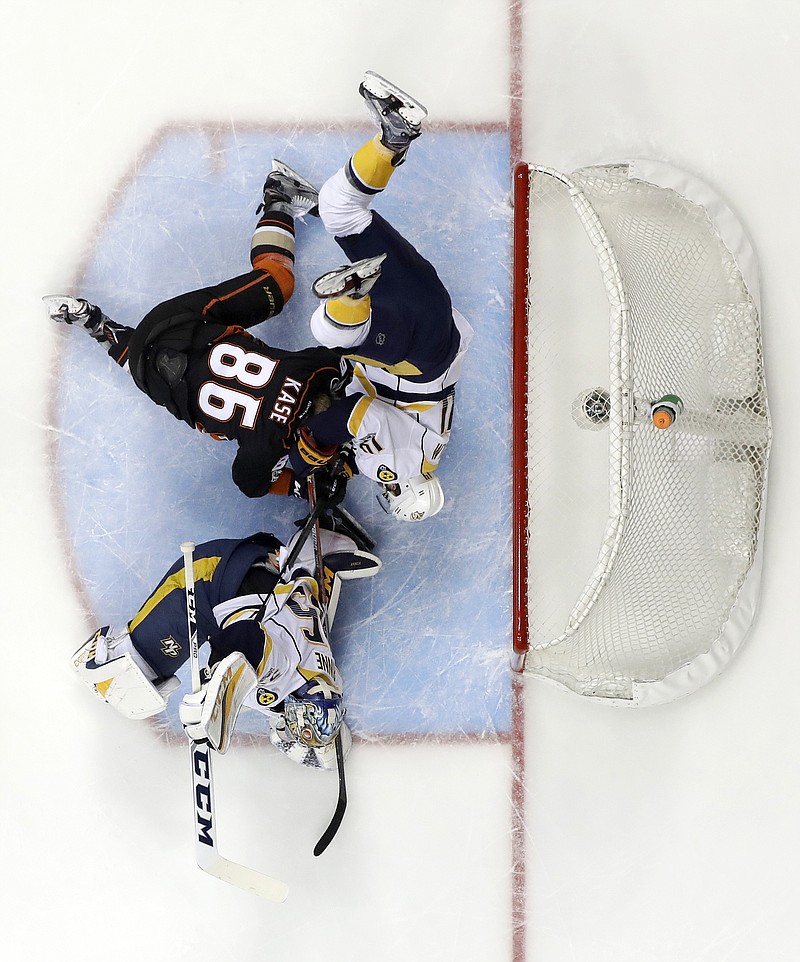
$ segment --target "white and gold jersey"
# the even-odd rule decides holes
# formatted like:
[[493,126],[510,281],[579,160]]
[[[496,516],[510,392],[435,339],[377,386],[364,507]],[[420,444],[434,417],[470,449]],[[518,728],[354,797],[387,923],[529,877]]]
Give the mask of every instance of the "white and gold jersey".
[[316,581],[309,577],[301,577],[286,584],[278,583],[273,594],[267,597],[256,594],[241,596],[221,603],[214,608],[215,619],[223,630],[241,621],[257,621],[263,634],[263,652],[260,662],[256,667],[257,683],[243,703],[248,707],[267,712],[311,679],[321,675],[337,693],[342,693],[342,680],[331,651],[321,615]]

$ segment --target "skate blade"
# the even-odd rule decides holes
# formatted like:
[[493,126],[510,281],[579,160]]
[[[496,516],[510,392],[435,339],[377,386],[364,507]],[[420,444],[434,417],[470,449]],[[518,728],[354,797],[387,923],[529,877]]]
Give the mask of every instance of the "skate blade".
[[340,296],[353,289],[354,284],[348,284],[348,280],[355,275],[362,281],[367,280],[379,272],[380,267],[387,255],[385,253],[380,255],[340,267],[319,277],[312,285],[312,291],[317,297],[326,298]]
[[273,159],[272,164],[272,172],[278,173],[293,180],[300,185],[316,192],[317,188],[309,181],[285,163],[277,159]]
[[366,90],[374,96],[380,98],[392,95],[402,102],[399,112],[408,123],[419,124],[428,116],[427,108],[401,88],[375,72],[367,70],[365,74],[363,83]]

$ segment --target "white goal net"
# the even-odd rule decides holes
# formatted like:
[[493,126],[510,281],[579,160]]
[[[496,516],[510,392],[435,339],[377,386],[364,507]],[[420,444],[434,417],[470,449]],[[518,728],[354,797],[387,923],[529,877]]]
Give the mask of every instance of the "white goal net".
[[513,666],[582,694],[632,705],[659,704],[694,690],[716,674],[739,647],[754,616],[760,572],[760,535],[771,434],[764,377],[756,258],[736,218],[710,188],[680,170],[650,161],[580,169],[567,176],[546,168],[519,165],[515,189],[515,361],[516,615]]

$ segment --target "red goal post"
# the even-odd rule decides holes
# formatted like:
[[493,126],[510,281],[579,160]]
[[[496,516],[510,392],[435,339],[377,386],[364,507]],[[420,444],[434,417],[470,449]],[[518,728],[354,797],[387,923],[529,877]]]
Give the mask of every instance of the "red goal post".
[[625,705],[661,704],[694,690],[716,675],[741,645],[754,617],[760,577],[762,524],[771,433],[761,346],[759,281],[756,258],[738,219],[713,190],[688,173],[658,162],[641,160],[581,169],[569,174],[522,163],[514,171],[513,428],[514,609],[512,667],[583,695]]
[[527,570],[527,544],[526,529],[527,507],[527,417],[520,414],[527,392],[528,363],[528,235],[530,219],[529,166],[525,163],[519,163],[514,172],[513,198],[514,206],[513,240],[512,356],[512,392],[513,396],[512,453],[513,485],[512,513],[513,525],[513,589],[512,670],[522,671],[528,646]]

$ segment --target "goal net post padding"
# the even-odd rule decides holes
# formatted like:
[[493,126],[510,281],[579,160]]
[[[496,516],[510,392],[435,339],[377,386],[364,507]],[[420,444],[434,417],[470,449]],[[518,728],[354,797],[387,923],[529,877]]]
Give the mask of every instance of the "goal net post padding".
[[738,219],[712,189],[683,171],[651,160],[583,168],[568,175],[547,168],[520,163],[515,172],[514,271],[514,617],[512,667],[586,696],[625,705],[654,705],[688,694],[716,676],[739,648],[754,618],[760,578],[762,526],[771,431],[764,378],[757,260]]

